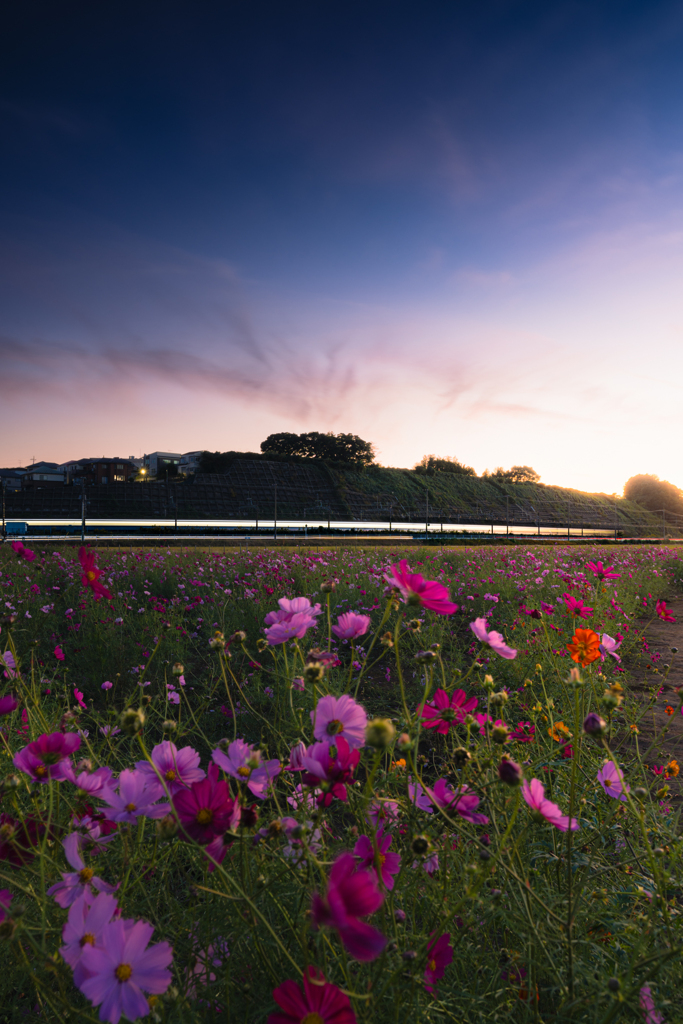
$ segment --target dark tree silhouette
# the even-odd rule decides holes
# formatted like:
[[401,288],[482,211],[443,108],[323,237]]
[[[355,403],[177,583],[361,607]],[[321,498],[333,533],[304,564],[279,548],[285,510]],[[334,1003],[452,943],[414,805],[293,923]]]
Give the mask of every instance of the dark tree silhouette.
[[631,477],[624,486],[624,497],[639,504],[650,511],[659,511],[664,510],[677,514],[683,514],[683,492],[670,482],[661,480],[655,475],[642,474]]
[[464,475],[470,477],[476,477],[476,473],[474,469],[461,463],[456,457],[449,457],[441,458],[431,454],[423,456],[421,461],[414,468],[416,472],[429,475],[435,475],[439,473],[446,473]]
[[343,462],[360,465],[370,465],[374,459],[374,446],[356,435],[345,433],[335,434],[331,432],[323,433],[313,431],[300,434],[285,432],[270,434],[260,446],[262,453]]

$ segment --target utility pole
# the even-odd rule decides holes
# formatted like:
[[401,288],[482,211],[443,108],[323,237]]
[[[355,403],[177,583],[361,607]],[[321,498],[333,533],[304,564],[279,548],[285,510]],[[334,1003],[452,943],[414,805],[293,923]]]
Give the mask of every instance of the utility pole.
[[664,508],[662,511],[662,519],[663,527],[662,525],[663,532],[662,536],[664,541],[666,538],[666,511]]
[[506,536],[509,535],[509,497],[510,496],[506,495]]
[[274,540],[277,540],[277,484],[275,481],[274,488]]
[[568,541],[570,538],[570,533],[571,525],[570,527],[571,519],[571,502],[569,502],[568,505],[568,518],[567,533]]
[[0,482],[1,483],[2,503],[2,538],[3,544],[6,539],[6,532],[5,509],[5,482],[4,477]]
[[177,536],[178,529],[178,499],[177,482],[174,486],[174,490],[173,497],[174,501],[175,521],[174,531]]
[[85,482],[82,485],[82,493],[81,526],[81,540],[83,543],[85,539],[86,517],[86,507],[85,486]]
[[425,512],[426,528],[426,535],[428,535],[429,523],[429,493],[427,488],[426,493],[426,508]]

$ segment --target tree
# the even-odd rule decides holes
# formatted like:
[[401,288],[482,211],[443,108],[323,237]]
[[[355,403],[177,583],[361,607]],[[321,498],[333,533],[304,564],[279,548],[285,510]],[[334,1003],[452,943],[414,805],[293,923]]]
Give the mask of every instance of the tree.
[[439,473],[444,473],[457,474],[472,477],[476,477],[476,473],[474,469],[461,463],[456,457],[447,457],[441,458],[431,454],[423,456],[421,461],[413,468],[416,472],[429,475],[435,475]]
[[260,445],[262,453],[343,462],[360,465],[370,465],[374,459],[374,447],[356,435],[345,433],[335,434],[331,432],[323,433],[313,431],[300,434],[284,432],[269,435]]
[[526,466],[514,466],[507,470],[500,466],[495,468],[492,473],[485,469],[483,476],[484,478],[506,483],[540,483],[540,475],[532,467]]
[[683,515],[683,492],[670,482],[661,480],[655,475],[642,474],[631,477],[624,486],[624,497],[639,504],[650,511],[659,511],[664,510]]

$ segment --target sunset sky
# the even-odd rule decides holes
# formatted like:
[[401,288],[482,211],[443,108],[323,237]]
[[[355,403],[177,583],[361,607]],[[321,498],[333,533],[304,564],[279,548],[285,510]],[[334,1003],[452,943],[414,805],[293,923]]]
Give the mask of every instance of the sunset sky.
[[545,482],[619,494],[628,476],[649,471],[683,486],[683,7],[680,3],[520,0],[275,2],[22,0],[5,10],[0,67],[0,373],[0,466],[166,450],[255,450],[273,430],[354,432],[375,444],[383,465],[411,466],[426,453],[457,457],[479,471],[499,465],[531,464]]

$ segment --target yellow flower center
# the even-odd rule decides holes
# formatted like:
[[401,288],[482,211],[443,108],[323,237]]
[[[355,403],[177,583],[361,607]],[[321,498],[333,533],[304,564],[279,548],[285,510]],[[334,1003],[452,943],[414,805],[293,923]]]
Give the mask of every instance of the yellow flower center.
[[47,775],[47,768],[43,765],[38,765],[35,769],[35,773],[36,777],[41,778]]
[[87,944],[94,946],[96,941],[95,935],[92,933],[85,933],[80,940],[80,946],[82,947]]
[[133,973],[131,964],[119,964],[115,971],[115,976],[119,982],[125,982],[129,980]]
[[251,775],[251,770],[248,766],[243,766],[237,769],[237,774],[242,777],[247,778]]
[[608,786],[608,788],[611,784],[611,779],[607,778],[604,781],[605,786]]
[[86,867],[79,872],[79,878],[82,884],[87,884],[94,875],[94,871],[90,868]]
[[427,965],[427,969],[432,972],[436,971],[437,964],[436,966],[436,961],[437,960],[433,959],[429,961]]
[[327,726],[326,732],[330,735],[337,735],[343,732],[344,728],[343,723],[339,720],[334,719],[330,721]]
[[91,582],[97,579],[97,573],[91,570],[89,570],[86,574],[86,578],[87,578],[89,582]]
[[136,809],[136,805],[132,802],[127,804],[125,808],[127,812],[133,813]]
[[383,853],[379,852],[376,855],[376,866],[381,869],[386,861],[386,857]]
[[301,1020],[301,1024],[324,1024],[324,1021],[320,1014],[314,1011],[305,1015]]
[[169,781],[173,781],[177,778],[177,773],[173,769],[169,769],[165,774],[165,779]]
[[213,817],[213,811],[209,808],[203,808],[197,812],[196,819],[197,823],[201,825],[207,825],[212,821]]

